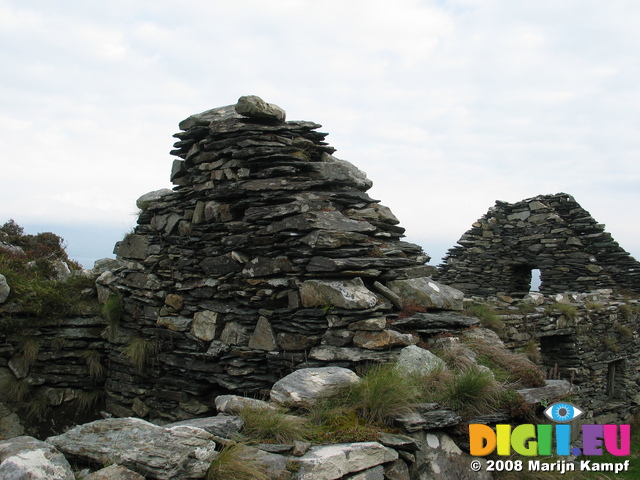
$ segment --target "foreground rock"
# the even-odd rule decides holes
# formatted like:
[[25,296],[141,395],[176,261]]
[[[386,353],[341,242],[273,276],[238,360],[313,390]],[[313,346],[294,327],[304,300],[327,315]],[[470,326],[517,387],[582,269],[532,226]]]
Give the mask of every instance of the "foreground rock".
[[216,454],[212,435],[201,429],[184,426],[164,428],[136,418],[100,420],[76,427],[64,434],[48,438],[47,442],[52,444],[70,458],[98,464],[116,463],[143,474],[148,478],[164,480],[203,478]]
[[74,476],[69,463],[65,457],[49,444],[28,436],[20,436],[0,443],[0,479],[7,480],[74,480]]
[[300,408],[309,407],[320,399],[334,396],[344,389],[359,382],[358,376],[350,370],[338,367],[325,367],[323,368],[310,368],[297,370],[275,383],[270,392],[270,396],[273,401],[283,406]]

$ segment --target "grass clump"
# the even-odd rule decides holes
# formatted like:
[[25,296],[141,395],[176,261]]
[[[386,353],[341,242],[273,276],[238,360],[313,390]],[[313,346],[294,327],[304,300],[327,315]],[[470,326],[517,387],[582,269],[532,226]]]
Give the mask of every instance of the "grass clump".
[[20,402],[26,398],[29,393],[31,388],[26,378],[19,380],[12,375],[6,375],[0,384],[0,391],[7,402]]
[[157,349],[156,345],[151,341],[141,337],[133,336],[124,349],[123,353],[132,365],[136,373],[141,373],[146,365],[151,361],[152,356],[156,353]]
[[89,391],[81,390],[77,392],[76,400],[76,406],[79,412],[84,413],[94,410],[97,406],[102,400],[104,395],[103,391],[98,389]]
[[382,423],[386,422],[398,414],[410,409],[410,405],[418,399],[419,391],[414,379],[399,372],[393,364],[373,365],[362,377],[360,382],[350,387],[346,395],[346,402],[352,406],[360,417],[369,423]]
[[483,327],[491,329],[497,333],[501,333],[505,327],[505,323],[500,318],[496,310],[491,306],[483,304],[475,304],[465,308],[463,313],[468,316],[473,316],[479,319]]
[[105,379],[106,372],[106,368],[102,365],[99,353],[94,350],[89,350],[82,352],[80,356],[84,359],[87,365],[89,377],[96,382],[100,382]]
[[243,436],[250,442],[267,443],[290,443],[296,440],[304,440],[308,435],[308,426],[303,418],[291,415],[287,415],[284,410],[269,410],[262,408],[244,408],[238,412],[238,416],[243,420],[244,424],[242,431]]
[[108,332],[109,338],[113,338],[117,334],[122,317],[124,313],[124,303],[121,294],[117,292],[112,292],[105,301],[102,307],[102,314],[108,322]]
[[499,397],[500,387],[490,373],[476,368],[471,368],[464,371],[456,372],[449,376],[444,378],[434,396],[436,401],[449,408],[466,418],[495,410],[499,403]]
[[222,449],[211,463],[206,474],[206,480],[270,480],[265,467],[256,459],[252,457],[250,453],[246,452],[246,446],[238,443],[230,443]]
[[578,313],[577,307],[571,304],[567,303],[560,302],[556,302],[548,307],[547,309],[549,313],[555,312],[559,312],[568,319],[574,319],[577,317]]

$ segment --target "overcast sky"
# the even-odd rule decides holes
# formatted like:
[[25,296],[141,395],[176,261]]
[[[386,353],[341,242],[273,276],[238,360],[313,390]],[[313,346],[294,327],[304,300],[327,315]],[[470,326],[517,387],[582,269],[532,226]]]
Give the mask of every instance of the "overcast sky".
[[355,164],[375,182],[370,194],[392,209],[407,231],[407,240],[421,244],[437,265],[443,255],[497,199],[512,202],[540,194],[568,192],[635,257],[640,259],[640,63],[640,3],[636,0],[457,0],[453,1],[385,0],[230,0],[108,0],[0,0],[0,223],[12,218],[30,233],[51,230],[66,238],[70,255],[89,267],[96,258],[111,256],[113,244],[135,225],[136,198],[149,191],[169,187],[172,145],[178,122],[191,114],[235,102],[240,95],[254,94],[287,110],[287,118],[320,122],[338,156]]

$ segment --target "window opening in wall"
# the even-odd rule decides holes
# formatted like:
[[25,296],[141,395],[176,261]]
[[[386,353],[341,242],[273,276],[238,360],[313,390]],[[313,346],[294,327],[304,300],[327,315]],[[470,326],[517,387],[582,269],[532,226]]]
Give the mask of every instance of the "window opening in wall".
[[622,389],[624,382],[624,373],[625,375],[624,366],[624,360],[621,359],[608,363],[607,374],[607,396],[611,399],[617,399],[622,398]]
[[540,291],[541,279],[541,273],[540,269],[532,269],[531,272],[530,291],[534,292],[538,292]]

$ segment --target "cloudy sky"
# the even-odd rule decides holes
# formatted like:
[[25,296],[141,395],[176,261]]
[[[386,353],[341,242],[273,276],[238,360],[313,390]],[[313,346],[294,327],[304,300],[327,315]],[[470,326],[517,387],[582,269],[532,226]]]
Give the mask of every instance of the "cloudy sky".
[[193,113],[234,103],[240,95],[255,94],[286,109],[288,118],[321,123],[337,156],[358,165],[375,182],[370,194],[392,209],[407,231],[407,239],[423,246],[436,265],[447,250],[497,199],[514,202],[540,194],[569,192],[634,256],[640,259],[640,54],[640,3],[636,0],[282,0],[271,2],[260,0],[108,0],[0,0],[0,223],[12,218],[29,233],[52,230],[67,239],[69,254],[89,268],[96,258],[111,256],[113,244],[135,225],[135,200],[146,192],[170,186],[171,150],[178,122]]

